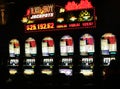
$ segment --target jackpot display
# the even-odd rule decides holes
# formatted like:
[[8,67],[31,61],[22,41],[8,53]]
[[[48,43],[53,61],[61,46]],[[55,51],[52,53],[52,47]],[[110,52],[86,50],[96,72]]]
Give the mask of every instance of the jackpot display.
[[22,19],[23,24],[24,22],[25,31],[26,33],[31,32],[37,32],[52,31],[67,30],[80,29],[91,28],[95,28],[96,26],[96,16],[95,9],[92,5],[88,0],[80,0],[79,4],[73,1],[72,2],[68,1],[65,6],[60,6],[53,4],[42,5],[34,6],[29,7],[26,11],[26,13]]

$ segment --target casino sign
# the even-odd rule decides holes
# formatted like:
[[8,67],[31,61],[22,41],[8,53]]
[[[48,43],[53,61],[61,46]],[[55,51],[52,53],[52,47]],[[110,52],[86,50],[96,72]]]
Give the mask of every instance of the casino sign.
[[36,32],[51,31],[66,30],[75,29],[73,30],[77,29],[90,28],[95,28],[96,26],[96,18],[95,9],[92,5],[90,1],[86,0],[81,0],[80,3],[77,3],[73,1],[72,2],[68,1],[66,5],[63,7],[64,6],[59,6],[58,8],[58,5],[52,4],[43,5],[30,7],[26,10],[26,14],[23,16],[22,21],[24,24],[25,28],[25,32]]

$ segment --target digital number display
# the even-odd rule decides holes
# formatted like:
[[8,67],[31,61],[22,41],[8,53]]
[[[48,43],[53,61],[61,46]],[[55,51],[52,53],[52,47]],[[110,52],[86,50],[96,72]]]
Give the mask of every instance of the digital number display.
[[49,29],[54,28],[54,23],[42,23],[44,24],[39,24],[37,25],[38,29]]
[[54,27],[54,23],[42,23],[38,24],[30,24],[26,25],[26,29],[27,31],[32,30],[32,31],[36,30],[49,29],[53,29]]

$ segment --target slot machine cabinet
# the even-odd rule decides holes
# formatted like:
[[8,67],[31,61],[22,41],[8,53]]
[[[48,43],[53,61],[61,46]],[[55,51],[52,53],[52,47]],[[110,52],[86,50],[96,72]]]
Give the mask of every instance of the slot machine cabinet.
[[25,57],[23,61],[23,71],[24,75],[34,75],[35,74],[36,60],[37,51],[36,42],[34,38],[30,37],[25,41]]
[[61,59],[59,67],[59,73],[62,73],[66,75],[67,76],[72,76],[73,74],[73,61],[72,57],[66,57],[65,59],[65,57]]
[[23,64],[24,68],[24,74],[27,75],[34,75],[34,70],[36,62],[35,64],[35,58],[28,58],[24,60],[26,61],[22,62],[25,64]]
[[103,73],[103,77],[105,74],[105,70],[110,64],[111,60],[116,60],[117,48],[117,44],[115,35],[111,33],[104,33],[106,34],[102,35],[101,40],[101,49],[102,59]]
[[93,76],[94,61],[94,56],[93,56],[95,51],[94,50],[94,40],[92,36],[89,34],[88,33],[84,34],[84,35],[80,37],[80,44],[79,42],[80,46],[79,44],[80,50],[80,54],[81,58],[80,56],[78,67],[79,65],[79,73],[81,73],[85,76],[89,76],[87,77],[92,76]]
[[80,73],[81,73],[85,76],[93,76],[93,57],[91,56],[86,56],[85,58],[84,56],[80,62],[81,63],[80,68]]
[[59,60],[59,73],[63,73],[67,76],[72,76],[73,74],[73,60],[74,46],[73,48],[74,44],[73,46],[73,40],[71,36],[67,35],[66,35],[62,37],[60,41],[60,54],[61,56]]
[[18,74],[19,64],[20,50],[20,45],[18,40],[16,39],[11,39],[9,45],[9,53],[8,66],[10,75],[15,75],[17,72]]
[[53,58],[45,58],[44,57],[43,61],[42,65],[43,63],[41,70],[42,75],[43,74],[52,75],[53,73],[53,64],[54,66],[53,62]]
[[42,41],[42,58],[40,62],[40,65],[41,69],[40,70],[42,74],[53,75],[54,59],[55,49],[54,42],[53,38],[52,38],[48,36],[49,37],[44,37]]

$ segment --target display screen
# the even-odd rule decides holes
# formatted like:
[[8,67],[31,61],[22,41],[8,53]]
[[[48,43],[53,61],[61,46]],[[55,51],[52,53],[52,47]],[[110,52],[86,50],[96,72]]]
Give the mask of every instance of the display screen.
[[[73,1],[71,3],[70,1],[64,6],[58,6],[52,4],[48,5],[41,6],[41,5],[33,7],[29,7],[26,11],[26,13],[23,18],[22,21],[24,24],[25,22],[25,32],[35,32],[50,31],[65,30],[65,28],[67,28],[66,30],[73,29],[71,30],[76,29],[91,28],[95,28],[96,26],[96,22],[95,9],[91,4],[90,2],[86,0],[83,0],[79,3],[77,3]],[[61,7],[63,8],[61,9],[60,7]]]
[[117,50],[117,46],[116,39],[115,35],[114,35],[111,33],[107,33],[103,35],[101,39],[101,51],[102,55],[107,55],[116,54]]
[[86,33],[86,34],[83,35],[80,39],[80,44],[79,42],[80,46],[79,44],[80,50],[80,55],[93,55],[94,51],[95,53],[94,44],[94,40],[92,36],[91,35]]
[[35,66],[35,59],[24,59],[26,60],[25,63],[26,66]]
[[67,76],[72,76],[72,69],[59,69],[59,73],[62,73],[66,75]]
[[111,60],[115,60],[115,57],[104,57],[103,60],[103,65],[105,66],[109,66],[111,61]]
[[73,55],[74,51],[74,46],[73,48],[74,44],[73,46],[73,41],[72,37],[68,36],[70,35],[66,35],[62,37],[60,41],[60,50],[61,56],[64,56]]
[[72,66],[73,64],[73,59],[71,58],[62,58],[62,63],[61,61],[62,64],[60,65],[65,66]]
[[30,37],[26,40],[25,45],[25,56],[27,57],[31,57],[36,56],[37,52],[36,41],[32,38]]
[[85,57],[87,58],[82,58],[82,61],[81,65],[83,69],[89,69],[93,68],[93,57],[87,57],[89,58]]
[[10,61],[9,65],[12,66],[18,66],[19,64],[19,59],[10,59]]
[[44,58],[43,61],[43,65],[45,66],[49,66],[53,65],[53,58]]
[[9,44],[9,56],[12,57],[18,57],[20,54],[20,45],[18,40],[16,39],[12,39]]
[[50,37],[45,37],[42,41],[42,55],[45,56],[53,56],[55,52],[54,42],[52,38]]

